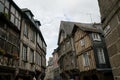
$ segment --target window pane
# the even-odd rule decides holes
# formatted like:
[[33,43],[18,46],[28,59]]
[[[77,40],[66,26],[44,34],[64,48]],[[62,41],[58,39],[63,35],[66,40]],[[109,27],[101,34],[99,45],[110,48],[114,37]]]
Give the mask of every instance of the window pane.
[[104,34],[107,35],[110,31],[111,27],[110,29],[110,24],[109,26],[108,24],[104,30]]
[[19,18],[18,13],[18,11],[16,11],[16,17]]
[[1,30],[0,33],[0,37],[4,39],[6,39],[6,33],[5,32]]
[[27,37],[28,33],[27,24],[25,22],[24,29],[24,35],[26,35]]
[[20,21],[18,21],[18,28],[20,31],[20,25],[21,25]]
[[0,12],[3,12],[4,10],[4,6],[0,1]]
[[104,52],[102,48],[99,48],[98,51],[98,56],[99,62],[100,64],[104,64],[105,63],[105,59]]
[[35,41],[35,34],[34,30],[31,29],[31,41],[35,42],[33,41]]
[[84,53],[86,54],[83,54],[83,64],[84,66],[88,66],[89,64],[89,58],[88,53]]
[[38,33],[37,37],[37,41],[40,47],[42,48],[42,41]]
[[27,61],[27,48],[24,44],[23,47],[23,52],[22,56],[23,60]]
[[101,41],[100,35],[97,33],[92,33],[92,36],[93,40]]
[[18,17],[20,21],[21,19],[21,15],[19,13]]
[[33,64],[34,60],[34,52],[31,48],[30,53],[30,62],[32,62]]
[[84,39],[81,39],[80,42],[81,46],[84,46],[85,44],[85,43]]
[[5,15],[8,19],[9,17],[9,11],[6,7],[5,9]]
[[5,0],[5,5],[8,9],[9,7],[9,1],[7,0]]
[[10,20],[13,24],[15,20],[15,18],[13,14],[12,13],[11,16]]
[[15,14],[15,9],[12,5],[11,8],[11,13]]
[[15,21],[15,25],[18,26],[18,19],[16,17]]

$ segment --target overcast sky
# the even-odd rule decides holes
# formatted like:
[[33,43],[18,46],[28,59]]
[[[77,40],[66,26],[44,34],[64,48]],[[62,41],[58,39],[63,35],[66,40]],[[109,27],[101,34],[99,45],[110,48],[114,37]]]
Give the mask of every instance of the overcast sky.
[[89,23],[100,22],[100,16],[99,11],[98,4],[97,0],[14,0],[20,8],[26,8],[30,9],[33,13],[36,19],[40,20],[42,26],[40,28],[44,37],[45,40],[47,44],[47,61],[48,59],[48,58],[53,55],[51,55],[53,51],[57,46],[58,35],[60,24],[60,22],[61,20],[66,21],[81,22],[85,23]]

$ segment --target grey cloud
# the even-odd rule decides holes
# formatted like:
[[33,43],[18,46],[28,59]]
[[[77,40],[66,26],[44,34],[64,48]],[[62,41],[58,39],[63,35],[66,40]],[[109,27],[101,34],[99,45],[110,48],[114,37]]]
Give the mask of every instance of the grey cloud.
[[22,8],[26,8],[26,7],[30,9],[38,20],[40,20],[40,21],[42,25],[40,28],[44,37],[46,42],[47,42],[48,47],[47,54],[47,60],[50,55],[51,57],[51,54],[53,50],[53,49],[57,47],[57,43],[59,28],[61,19],[62,20],[68,21],[85,22],[91,22],[91,16],[92,18],[92,22],[100,22],[100,17],[97,0],[13,0]]

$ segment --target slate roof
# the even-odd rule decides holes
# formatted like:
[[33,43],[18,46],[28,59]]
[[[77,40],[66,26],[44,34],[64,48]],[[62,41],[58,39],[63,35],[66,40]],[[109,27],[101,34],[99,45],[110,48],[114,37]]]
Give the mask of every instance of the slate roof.
[[99,29],[96,28],[94,28],[98,26],[94,24],[87,24],[81,23],[79,24],[75,24],[75,26],[79,27],[81,30],[89,32],[93,32],[102,33]]
[[24,9],[20,9],[24,12],[29,12],[32,17],[34,16],[30,9],[26,8],[22,8]]
[[60,28],[60,32],[62,30],[68,35],[70,35],[72,32],[73,28],[75,24],[75,22],[62,21],[61,20]]
[[83,23],[73,22],[65,21],[61,21],[59,32],[58,41],[58,43],[59,45],[60,33],[62,30],[69,36],[72,35],[72,34],[74,27],[77,27],[84,31],[91,32],[103,33],[102,32],[102,30],[100,30],[101,24],[99,23]]

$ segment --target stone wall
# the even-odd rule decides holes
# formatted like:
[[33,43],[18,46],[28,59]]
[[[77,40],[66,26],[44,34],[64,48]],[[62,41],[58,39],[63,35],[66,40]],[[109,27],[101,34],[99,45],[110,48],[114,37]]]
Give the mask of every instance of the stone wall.
[[[103,27],[104,31],[108,29],[106,29],[108,25],[109,27],[110,25],[110,30],[109,28],[108,33],[105,34],[105,38],[107,46],[109,57],[111,65],[113,71],[114,79],[116,80],[120,80],[120,0],[109,0],[111,1],[105,0],[98,0],[99,2],[100,10],[102,19]],[[110,2],[110,1],[114,4],[105,5],[106,4]],[[107,7],[109,6],[110,8]],[[104,5],[104,7],[102,6]],[[106,8],[104,9],[102,8]],[[106,11],[104,10],[106,9]]]

